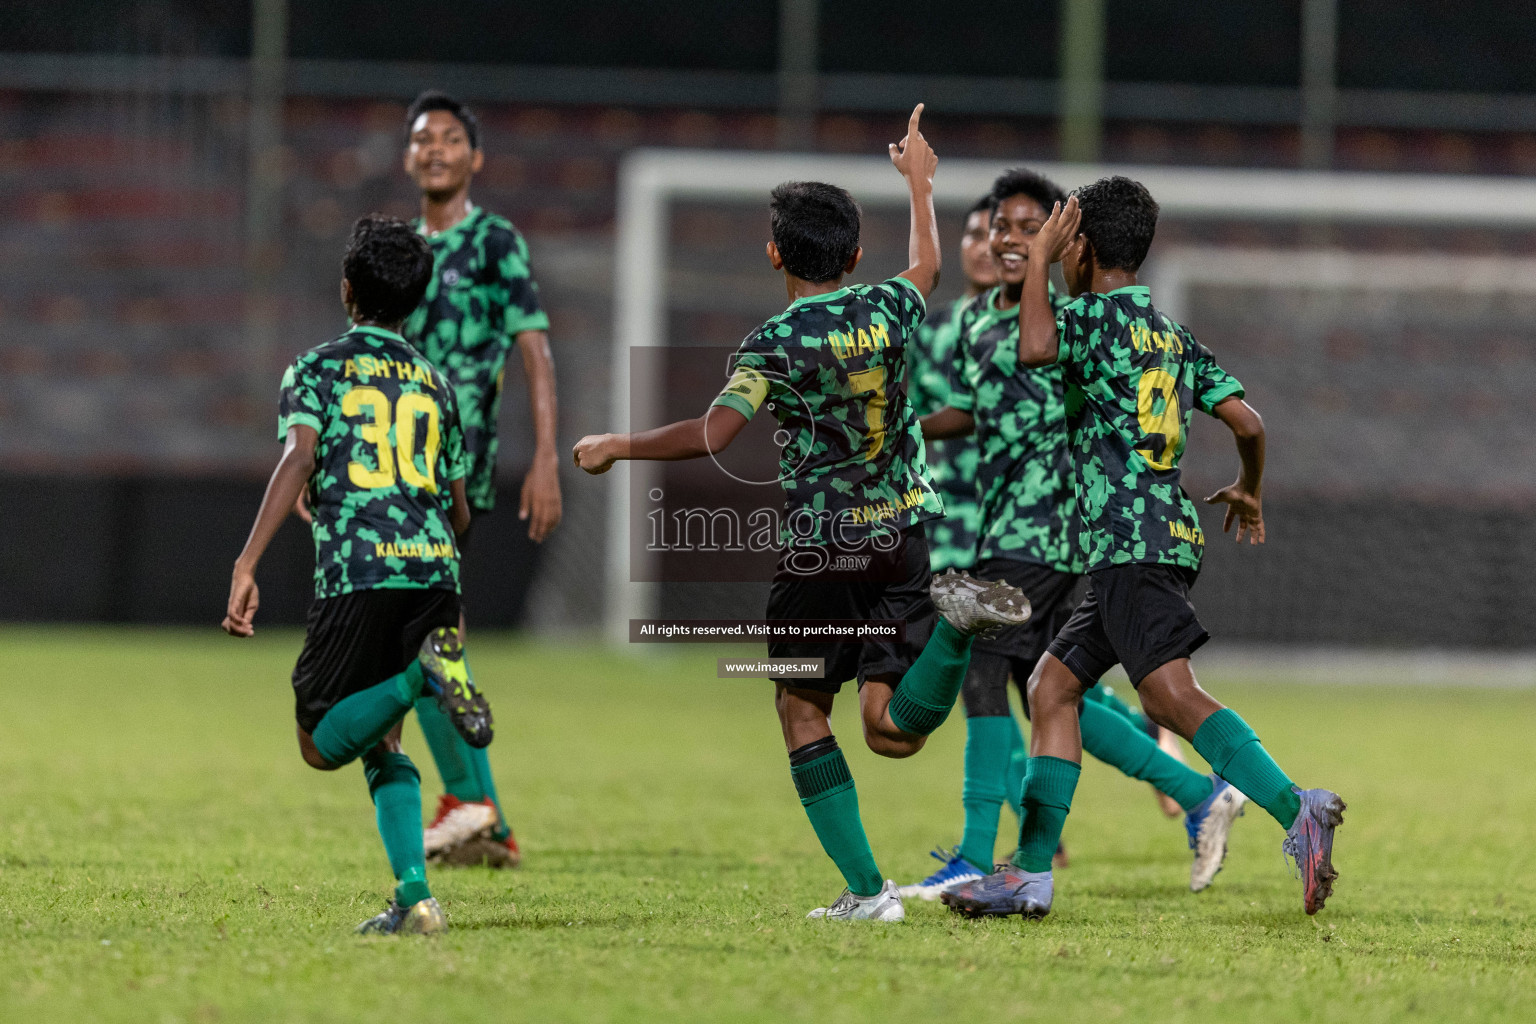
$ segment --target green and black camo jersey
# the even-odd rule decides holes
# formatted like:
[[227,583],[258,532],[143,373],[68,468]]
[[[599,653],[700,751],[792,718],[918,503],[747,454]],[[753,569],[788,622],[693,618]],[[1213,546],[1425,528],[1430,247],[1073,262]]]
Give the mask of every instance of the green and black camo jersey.
[[508,220],[476,207],[455,226],[427,238],[434,255],[434,274],[421,305],[406,322],[402,333],[452,382],[458,400],[468,458],[467,493],[471,508],[488,511],[495,505],[495,465],[499,443],[497,425],[505,364],[516,334],[529,330],[547,330],[550,321],[540,305],[524,239]]
[[898,277],[878,285],[855,285],[799,300],[748,336],[732,359],[733,376],[714,404],[729,407],[750,418],[765,402],[789,436],[780,458],[780,482],[787,496],[781,539],[799,544],[855,544],[876,532],[901,529],[943,515],[943,505],[928,479],[920,427],[908,395],[906,351],[913,343],[925,309],[922,294],[907,280]]
[[1158,563],[1199,569],[1205,541],[1194,506],[1180,486],[1179,465],[1193,408],[1211,415],[1216,405],[1229,397],[1243,397],[1244,390],[1184,328],[1153,308],[1147,287],[1135,286],[1080,296],[1058,314],[1059,360],[1067,385],[1067,416],[1078,501],[1084,526],[1080,544],[1088,570],[1126,563]]
[[[1018,363],[1018,306],[1002,311],[995,306],[1001,290],[995,287],[969,307],[963,319],[954,362],[952,406],[973,413],[980,454],[977,485],[982,512],[977,560],[997,558],[1041,564],[1061,572],[1083,572],[1077,549],[1078,520],[1068,448],[1063,372],[1057,365],[1030,369]],[[1059,311],[1067,302],[1052,288],[1050,293],[1053,307]]]
[[308,483],[316,554],[316,598],[329,598],[357,590],[407,588],[459,589],[459,559],[449,517],[450,481],[464,477],[463,437],[453,391],[442,375],[398,334],[374,327],[355,327],[337,339],[303,353],[284,373],[280,401],[279,437],[284,439],[292,425],[307,425],[317,431],[316,468]]
[[[932,485],[941,498],[945,515],[929,523],[927,530],[932,571],[970,568],[974,563],[977,532],[981,518],[976,489],[978,449],[973,436],[926,442],[925,456]],[[935,412],[949,404],[951,371],[961,316],[970,300],[963,297],[954,301],[942,317],[924,322],[907,354],[909,390],[914,410],[919,417]]]

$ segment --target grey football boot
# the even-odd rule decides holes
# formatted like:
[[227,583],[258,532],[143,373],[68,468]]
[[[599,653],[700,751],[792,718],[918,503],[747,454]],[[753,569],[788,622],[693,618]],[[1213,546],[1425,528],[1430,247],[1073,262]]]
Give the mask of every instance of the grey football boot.
[[966,635],[985,635],[997,630],[1026,623],[1031,615],[1031,606],[1027,597],[1018,589],[1004,582],[991,582],[977,579],[964,572],[956,572],[952,569],[932,577],[930,593],[939,614],[958,631]]

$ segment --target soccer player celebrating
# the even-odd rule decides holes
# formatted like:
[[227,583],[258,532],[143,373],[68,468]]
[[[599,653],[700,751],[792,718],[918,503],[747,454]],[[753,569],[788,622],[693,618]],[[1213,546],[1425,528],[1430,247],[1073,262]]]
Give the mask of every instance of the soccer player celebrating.
[[[917,415],[923,417],[949,405],[950,379],[961,315],[970,303],[997,282],[997,272],[989,240],[989,216],[991,195],[980,198],[967,213],[960,246],[961,271],[966,281],[966,290],[942,315],[924,321],[908,354],[910,399]],[[931,440],[925,443],[925,455],[931,483],[943,502],[944,517],[930,521],[928,527],[931,568],[936,572],[970,569],[974,563],[976,538],[980,515],[975,484],[978,455],[976,443],[969,437],[957,437],[950,440]]]
[[[541,307],[525,241],[509,221],[477,206],[468,198],[471,180],[484,164],[478,121],[467,107],[441,92],[425,92],[408,108],[405,168],[421,192],[421,214],[416,226],[431,246],[435,266],[423,302],[407,320],[402,333],[446,376],[456,393],[464,429],[467,462],[466,491],[473,518],[494,509],[499,410],[505,365],[514,339],[521,353],[527,378],[535,438],[531,466],[523,482],[518,516],[527,521],[529,538],[542,543],[558,525],[562,514],[556,443],[557,404],[552,360],[547,335],[549,319]],[[521,853],[499,800],[486,752],[469,747],[425,699],[417,714],[446,790],[424,840],[431,859],[445,863],[516,866]]]
[[[844,682],[857,677],[866,744],[882,756],[903,757],[916,753],[951,711],[963,681],[974,634],[1027,620],[1028,604],[1016,589],[950,574],[931,576],[924,524],[941,514],[942,506],[927,479],[921,435],[907,392],[905,350],[912,345],[941,262],[932,203],[932,176],[938,160],[919,131],[920,104],[901,143],[890,147],[891,160],[909,183],[912,221],[907,271],[878,285],[843,285],[860,260],[858,207],[843,188],[812,182],[783,183],[772,192],[769,260],[784,276],[790,307],[749,335],[736,354],[732,379],[703,416],[648,431],[583,437],[574,448],[576,463],[589,473],[603,473],[618,459],[672,460],[701,457],[724,449],[766,401],[790,439],[781,455],[781,480],[786,493],[785,545],[769,596],[768,620],[904,620],[904,642],[769,644],[771,657],[825,657],[822,680],[775,679],[775,700],[797,790],[822,846],[848,883],[839,898],[807,916],[832,920],[901,921],[905,912],[894,882],[883,881],[861,823],[853,779],[828,722],[834,698]],[[844,562],[866,562],[862,573],[840,568]]]
[[[1059,364],[1067,382],[1067,421],[1090,585],[1088,595],[1054,639],[1028,682],[1033,731],[1025,781],[1020,846],[1006,869],[943,893],[942,900],[964,914],[1044,916],[1052,908],[1051,858],[1077,784],[1083,745],[1077,708],[1085,692],[1112,664],[1123,663],[1149,717],[1189,740],[1218,774],[1271,814],[1287,831],[1282,850],[1300,866],[1306,913],[1322,909],[1337,876],[1331,862],[1333,838],[1346,806],[1336,793],[1321,789],[1299,790],[1273,760],[1248,724],[1198,686],[1189,658],[1208,638],[1188,599],[1205,543],[1195,508],[1179,484],[1179,464],[1193,408],[1215,416],[1234,433],[1241,466],[1238,479],[1206,500],[1227,506],[1223,526],[1256,545],[1264,540],[1261,495],[1265,435],[1260,417],[1243,400],[1244,390],[1185,329],[1158,311],[1136,277],[1154,236],[1158,207],[1142,184],[1116,175],[1084,187],[1054,209],[1030,245],[1018,318],[1018,362],[1031,368]],[[1074,301],[1057,315],[1050,302],[1048,271],[1058,259]]]
[[371,215],[356,223],[343,264],[342,298],[353,326],[345,334],[300,356],[286,371],[281,386],[279,436],[286,444],[234,573],[223,629],[235,637],[252,637],[259,596],[253,573],[274,534],[305,488],[310,490],[311,526],[316,548],[316,597],[293,678],[299,747],[307,765],[333,771],[361,757],[383,844],[398,885],[384,912],[359,926],[362,932],[427,933],[445,930],[446,920],[426,881],[419,774],[399,745],[399,726],[414,706],[426,699],[468,745],[481,749],[492,740],[491,710],[472,684],[459,635],[459,565],[455,537],[470,521],[464,481],[463,437],[453,391],[444,377],[399,335],[400,324],[420,301],[433,268],[429,246],[403,221]]
[[[1034,610],[1029,623],[977,641],[963,690],[967,727],[963,797],[965,828],[960,846],[932,876],[912,888],[912,894],[933,900],[947,888],[990,872],[1001,803],[1019,800],[1022,776],[1010,780],[1012,736],[1019,732],[1008,702],[1008,679],[1022,685],[1074,607],[1073,595],[1083,570],[1068,443],[1064,380],[1059,366],[1029,368],[1018,361],[1018,307],[1024,286],[1030,243],[1063,193],[1054,183],[1031,171],[1016,168],[996,179],[991,197],[990,247],[999,268],[1000,284],[966,309],[961,321],[949,406],[923,419],[924,435],[976,434],[981,451],[977,482],[983,511],[976,570],[983,578],[1006,580],[1027,594]],[[1172,796],[1185,814],[1190,847],[1195,851],[1190,884],[1193,891],[1205,889],[1223,864],[1230,829],[1245,800],[1223,781],[1199,774],[1164,751],[1127,708],[1091,680],[1080,711],[1083,746],[1094,756]],[[1047,290],[1054,309],[1066,306],[1065,298]]]

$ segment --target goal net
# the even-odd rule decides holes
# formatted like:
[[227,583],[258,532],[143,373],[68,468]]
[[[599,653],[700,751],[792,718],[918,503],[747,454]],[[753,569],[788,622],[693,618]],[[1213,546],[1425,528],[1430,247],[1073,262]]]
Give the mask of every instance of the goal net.
[[[1194,597],[1204,622],[1219,637],[1270,644],[1515,648],[1531,646],[1536,616],[1536,544],[1530,540],[1536,460],[1536,184],[1514,179],[1141,167],[1089,167],[1022,161],[1070,188],[1111,172],[1143,180],[1162,207],[1158,236],[1143,274],[1157,304],[1192,330],[1246,386],[1249,399],[1265,418],[1269,442],[1265,497],[1270,541],[1262,548],[1237,547],[1221,535],[1219,515],[1206,515],[1207,566]],[[634,152],[621,169],[611,407],[613,429],[630,430],[699,414],[724,382],[727,356],[749,330],[784,307],[783,284],[766,264],[766,193],[782,180],[823,179],[849,188],[864,209],[862,280],[879,280],[905,268],[907,231],[906,186],[886,159],[671,151]],[[761,618],[773,553],[752,548],[750,516],[778,506],[771,416],[758,416],[741,454],[692,464],[619,464],[609,488],[604,621],[611,639],[627,639],[631,618]],[[934,183],[946,261],[945,279],[929,305],[936,311],[959,294],[958,237],[963,213],[1007,164],[943,159]],[[1197,499],[1233,479],[1236,456],[1219,426],[1198,416],[1183,463],[1186,489]]]

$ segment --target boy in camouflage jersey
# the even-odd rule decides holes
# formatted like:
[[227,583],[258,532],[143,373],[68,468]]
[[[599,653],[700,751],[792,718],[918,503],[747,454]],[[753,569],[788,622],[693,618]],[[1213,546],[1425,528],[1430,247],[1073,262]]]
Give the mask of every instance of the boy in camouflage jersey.
[[[982,196],[966,214],[960,249],[961,270],[966,280],[966,291],[937,317],[925,319],[908,354],[909,397],[918,416],[925,416],[949,405],[950,381],[961,316],[972,300],[996,283],[997,273],[988,240],[989,196]],[[974,563],[976,538],[980,517],[975,484],[979,450],[970,437],[959,437],[947,440],[926,440],[924,449],[931,484],[943,502],[944,516],[928,523],[931,568],[938,573],[947,569],[969,569]]]
[[[1030,243],[1063,193],[1054,183],[1031,171],[1016,169],[999,176],[991,194],[990,247],[1000,272],[999,285],[970,305],[963,315],[952,377],[951,405],[923,419],[925,436],[975,433],[982,451],[977,483],[983,512],[976,567],[983,578],[1007,580],[1031,598],[1032,621],[977,641],[962,694],[968,721],[962,802],[966,821],[961,844],[952,854],[936,853],[944,865],[927,879],[902,891],[934,900],[946,889],[991,871],[1000,806],[1006,801],[1017,810],[1026,759],[1013,757],[1013,745],[1024,746],[1006,693],[1009,679],[1022,686],[1052,638],[1070,616],[1084,564],[1077,550],[1078,519],[1068,453],[1063,373],[1058,366],[1030,368],[1018,363],[1018,305],[1022,294]],[[1158,730],[1098,684],[1091,686],[1080,711],[1083,746],[1097,758],[1173,797],[1175,814],[1183,811],[1192,850],[1191,889],[1198,892],[1210,884],[1225,857],[1227,834],[1242,805],[1241,795],[1217,780],[1199,774],[1158,746]],[[1068,300],[1049,289],[1053,309],[1065,307]]]
[[586,436],[574,448],[576,463],[591,474],[605,472],[617,459],[693,459],[723,450],[766,401],[788,436],[779,465],[786,498],[782,554],[769,596],[768,620],[897,620],[906,623],[904,641],[856,643],[769,642],[770,657],[826,659],[823,679],[776,678],[775,699],[796,788],[818,838],[848,884],[836,901],[807,915],[818,919],[900,921],[905,912],[894,882],[883,881],[863,829],[851,773],[828,723],[835,693],[856,677],[866,742],[875,753],[900,758],[916,753],[950,712],[963,680],[972,637],[982,630],[1027,620],[1027,603],[1014,588],[930,573],[924,524],[943,512],[926,476],[920,428],[907,396],[905,351],[912,344],[940,263],[931,189],[936,158],[918,130],[921,104],[911,116],[906,138],[889,153],[911,189],[912,227],[908,271],[879,285],[842,285],[861,257],[858,209],[846,191],[820,182],[789,182],[773,190],[769,261],[784,275],[791,306],[748,336],[736,355],[732,378],[703,417],[633,434]]
[[[529,522],[528,537],[541,543],[561,520],[561,503],[556,446],[556,396],[545,314],[531,273],[527,244],[511,222],[469,202],[471,178],[484,166],[477,119],[463,104],[440,92],[426,92],[408,109],[405,169],[421,191],[421,216],[415,225],[431,245],[435,266],[422,303],[406,321],[402,332],[443,373],[455,390],[464,428],[467,468],[466,489],[473,522],[494,508],[496,496],[495,467],[499,444],[498,421],[505,367],[514,340],[522,353],[528,384],[536,444],[521,493],[519,517]],[[425,839],[429,857],[446,864],[484,863],[497,867],[517,865],[521,852],[500,804],[487,755],[466,746],[426,700],[417,715],[446,788]]]
[[[1186,738],[1223,778],[1271,814],[1288,831],[1282,848],[1301,868],[1305,912],[1316,913],[1332,892],[1331,849],[1345,803],[1328,789],[1300,790],[1278,767],[1247,723],[1200,688],[1188,658],[1209,638],[1188,599],[1205,543],[1194,506],[1180,486],[1178,464],[1194,407],[1215,416],[1233,432],[1241,462],[1239,479],[1206,500],[1227,506],[1223,530],[1237,523],[1236,538],[1260,544],[1265,536],[1260,493],[1264,446],[1263,422],[1242,399],[1244,390],[1184,328],[1156,310],[1136,276],[1153,239],[1158,209],[1145,187],[1125,177],[1109,177],[1080,189],[1064,204],[1057,204],[1031,245],[1019,318],[1018,360],[1027,367],[1060,364],[1067,384],[1067,419],[1077,498],[1083,523],[1079,548],[1090,576],[1089,594],[1056,636],[1028,683],[1034,735],[1024,786],[1020,846],[1007,869],[944,893],[943,900],[961,913],[1042,916],[1050,910],[1054,891],[1049,862],[1076,789],[1082,750],[1076,710],[1085,692],[1111,665],[1122,662],[1150,718]],[[1059,259],[1074,301],[1058,314],[1051,307],[1048,285],[1049,264]]]
[[343,300],[354,327],[338,338],[301,355],[283,376],[279,435],[286,445],[244,549],[236,563],[223,629],[235,636],[250,637],[259,600],[253,572],[272,537],[305,488],[309,491],[316,556],[316,598],[308,617],[305,645],[292,676],[300,753],[311,767],[333,771],[361,757],[383,842],[398,885],[385,910],[358,930],[385,933],[442,931],[447,923],[426,882],[418,772],[399,744],[400,723],[419,700],[428,700],[467,744],[483,749],[492,739],[491,711],[471,683],[459,633],[458,533],[468,524],[462,434],[453,392],[444,377],[398,334],[400,323],[420,299],[432,267],[429,248],[406,223],[390,218],[369,217],[357,222],[344,263]]

